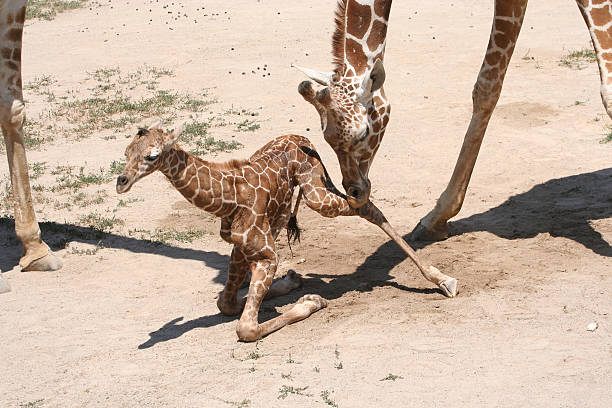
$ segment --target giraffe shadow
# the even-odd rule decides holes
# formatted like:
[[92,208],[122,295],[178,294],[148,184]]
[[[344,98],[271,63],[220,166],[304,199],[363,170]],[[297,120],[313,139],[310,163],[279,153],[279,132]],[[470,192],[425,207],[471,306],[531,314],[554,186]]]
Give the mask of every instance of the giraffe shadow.
[[531,238],[542,233],[547,233],[554,237],[562,237],[575,241],[596,254],[607,257],[612,257],[612,246],[590,223],[595,220],[612,218],[612,168],[555,179],[537,185],[526,192],[513,196],[498,206],[487,211],[451,223],[451,235],[459,235],[471,232],[488,231],[502,238],[513,240]]
[[[70,242],[78,242],[94,244],[99,244],[106,248],[124,249],[134,253],[154,254],[169,257],[175,259],[187,259],[200,261],[219,272],[211,280],[216,283],[225,283],[229,261],[229,256],[210,251],[205,251],[178,247],[155,241],[130,237],[104,232],[97,229],[70,224],[51,222],[40,222],[41,236],[46,243],[54,250],[64,249]],[[0,217],[0,249],[0,269],[5,271],[11,269],[18,264],[20,256],[23,252],[21,244],[14,232],[14,219],[7,217]]]
[[[536,185],[526,192],[515,195],[496,207],[460,220],[449,223],[450,237],[473,232],[489,231],[501,238],[512,240],[532,238],[542,233],[547,233],[554,237],[562,237],[572,240],[599,255],[607,257],[612,257],[612,246],[601,234],[593,228],[590,222],[594,220],[612,218],[612,168],[555,179]],[[406,256],[394,242],[389,240],[367,257],[357,270],[368,270],[381,264],[381,258],[389,270],[405,260]],[[409,244],[416,249],[422,249],[433,242],[413,242]],[[403,239],[410,240],[410,234],[406,234]],[[394,285],[393,281],[385,284]]]
[[[529,190],[511,197],[499,206],[478,214],[451,223],[451,235],[455,236],[471,232],[487,231],[505,239],[526,239],[544,233],[573,240],[602,256],[612,256],[612,247],[588,222],[612,217],[612,168],[551,180],[535,186]],[[375,250],[350,274],[309,274],[303,276],[304,284],[302,288],[283,296],[265,301],[260,311],[260,322],[280,315],[275,308],[279,306],[294,303],[306,293],[316,293],[329,300],[338,299],[350,291],[368,292],[378,287],[392,287],[406,292],[438,296],[442,294],[438,288],[414,288],[395,282],[391,270],[406,259],[406,254],[390,239]],[[147,349],[161,342],[173,340],[194,329],[207,328],[237,320],[239,316],[225,316],[218,313],[183,322],[183,317],[174,318],[149,334],[150,338],[138,346],[139,349]],[[412,242],[411,246],[417,250],[426,247],[431,242]],[[223,257],[220,268],[227,267],[227,257]],[[178,256],[189,256],[193,249],[184,254],[179,252]],[[409,233],[403,237],[409,239]]]
[[[381,279],[380,270],[371,267],[361,268],[353,274],[347,275],[329,275],[309,274],[303,277],[303,287],[288,294],[272,299],[265,300],[260,309],[259,321],[263,322],[281,315],[275,308],[286,305],[293,304],[306,293],[312,293],[317,294],[328,300],[332,300],[342,297],[346,292],[357,291],[363,292],[371,291],[376,287],[390,286],[404,291],[422,294],[443,294],[439,289],[425,288],[413,288]],[[240,316],[228,316],[218,313],[211,315],[203,316],[184,322],[182,317],[175,318],[149,334],[149,339],[138,346],[138,349],[146,349],[154,346],[159,343],[173,340],[192,330],[200,328],[208,328],[238,320]],[[333,277],[330,282],[325,282],[322,278]],[[390,274],[387,279],[395,279]]]

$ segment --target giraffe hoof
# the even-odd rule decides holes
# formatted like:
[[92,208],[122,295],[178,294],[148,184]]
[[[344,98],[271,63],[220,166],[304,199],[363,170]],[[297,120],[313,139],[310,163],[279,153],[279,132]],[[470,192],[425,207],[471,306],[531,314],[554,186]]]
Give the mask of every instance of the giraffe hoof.
[[53,271],[58,270],[62,267],[62,263],[60,259],[50,252],[43,257],[35,260],[28,265],[21,270],[23,271]]
[[7,281],[0,275],[0,294],[10,292],[11,290],[9,285]]
[[448,225],[445,222],[442,226],[433,229],[429,229],[424,226],[420,221],[410,234],[410,241],[439,241],[447,239],[449,235]]
[[441,283],[439,286],[442,291],[446,297],[452,298],[456,296],[457,294],[457,280],[454,278],[449,278],[449,279]]
[[328,305],[328,301],[320,296],[311,294],[309,295],[305,295],[300,298],[297,303],[299,304],[303,304],[307,306],[311,309],[311,313],[327,307]]

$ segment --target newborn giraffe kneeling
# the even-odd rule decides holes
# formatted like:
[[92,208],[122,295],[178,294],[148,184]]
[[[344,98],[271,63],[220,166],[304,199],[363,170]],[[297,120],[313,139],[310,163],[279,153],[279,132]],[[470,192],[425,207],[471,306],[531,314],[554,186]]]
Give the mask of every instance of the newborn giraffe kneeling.
[[[211,163],[190,154],[176,145],[183,128],[169,134],[155,126],[140,130],[126,149],[127,163],[124,172],[117,179],[117,193],[126,193],[136,181],[157,170],[161,171],[184,197],[194,205],[221,218],[221,238],[234,245],[231,255],[227,282],[217,301],[220,312],[227,315],[242,314],[237,327],[239,340],[253,341],[294,322],[304,319],[316,311],[327,306],[327,301],[317,295],[304,295],[293,308],[279,316],[259,324],[258,313],[263,298],[283,295],[300,286],[301,282],[299,275],[289,272],[285,278],[273,282],[278,262],[275,241],[279,233],[290,221],[293,190],[299,186],[298,203],[301,196],[309,207],[325,217],[350,216],[358,215],[379,226],[401,247],[416,264],[425,277],[439,286],[446,296],[453,297],[456,293],[456,280],[443,274],[436,268],[418,259],[415,253],[391,227],[383,215],[371,202],[358,209],[351,208],[345,196],[335,188],[313,146],[307,138],[295,135],[287,135],[276,138],[254,153],[248,160]],[[238,290],[250,270],[251,280],[246,298],[238,300]]]

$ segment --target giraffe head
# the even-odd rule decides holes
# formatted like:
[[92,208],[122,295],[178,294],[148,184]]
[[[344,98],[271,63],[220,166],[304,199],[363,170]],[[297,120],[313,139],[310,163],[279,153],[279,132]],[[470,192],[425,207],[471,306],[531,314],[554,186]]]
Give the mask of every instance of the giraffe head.
[[333,36],[333,52],[335,68],[333,72],[321,72],[300,67],[296,67],[314,81],[324,87],[316,91],[309,80],[299,84],[298,90],[305,100],[313,105],[319,114],[325,139],[333,149],[338,157],[343,179],[342,183],[346,192],[349,204],[354,208],[359,208],[368,202],[370,191],[369,170],[380,143],[388,118],[389,108],[382,88],[385,78],[383,59],[386,40],[387,24],[392,0],[339,0],[336,15],[336,29]]
[[298,90],[305,100],[313,105],[320,116],[321,126],[325,139],[336,153],[340,164],[343,179],[342,183],[351,207],[358,208],[368,202],[370,190],[370,183],[368,179],[368,173],[374,154],[372,147],[373,143],[372,139],[377,139],[378,135],[373,130],[372,119],[368,113],[368,108],[372,101],[373,93],[382,87],[385,76],[382,61],[378,60],[372,69],[366,74],[361,76],[346,76],[336,73],[324,74],[305,69],[301,69],[312,79],[325,87],[316,91],[310,81],[304,81],[299,85]]
[[125,154],[127,163],[123,172],[117,179],[116,189],[119,194],[129,191],[134,183],[144,177],[159,169],[165,161],[165,157],[180,137],[182,130],[182,125],[170,134],[167,133],[160,128],[158,122],[147,128],[140,128],[134,138],[125,150]]

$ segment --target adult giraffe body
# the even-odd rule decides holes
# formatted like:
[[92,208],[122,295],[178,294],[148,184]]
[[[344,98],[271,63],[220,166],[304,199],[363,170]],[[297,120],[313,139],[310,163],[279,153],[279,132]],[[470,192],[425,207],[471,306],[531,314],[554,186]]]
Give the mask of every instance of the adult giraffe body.
[[61,268],[61,262],[50,250],[48,246],[42,241],[32,202],[25,148],[24,142],[23,123],[25,119],[25,108],[22,92],[21,59],[22,35],[26,12],[26,0],[0,0],[0,124],[5,140],[13,195],[15,202],[15,225],[16,233],[24,248],[24,253],[19,263],[23,270],[55,270]]
[[[368,82],[369,78],[384,79],[384,71],[382,65],[391,0],[340,0],[336,15],[333,53],[336,64],[334,72],[327,73],[301,68],[305,74],[327,88],[315,92],[308,83],[300,84],[299,90],[306,100],[314,105],[321,117],[325,137],[338,156],[343,176],[343,184],[349,196],[356,197],[348,202],[357,208],[369,199],[370,183],[367,177],[368,171],[382,138],[389,113],[387,108],[383,122],[378,121],[377,108],[380,101],[376,99],[374,81]],[[503,82],[525,15],[527,0],[495,0],[495,11],[488,47],[472,94],[473,102],[473,112],[456,165],[447,187],[432,210],[421,220],[412,233],[413,239],[428,240],[445,239],[448,235],[447,221],[458,213],[461,208],[470,179],[488,123],[501,93]],[[589,29],[595,51],[600,72],[602,101],[608,114],[612,119],[612,3],[608,0],[575,0]],[[359,127],[360,119],[350,115],[352,111],[368,111],[367,119],[360,122],[368,125],[370,132],[357,133],[354,129]],[[356,92],[339,92],[347,78],[362,85]],[[353,78],[351,67],[355,62],[366,59],[366,68]],[[336,113],[339,107],[350,106],[348,115],[340,108],[340,114]],[[380,98],[388,108],[388,103],[380,87]],[[337,118],[329,126],[329,118]]]

